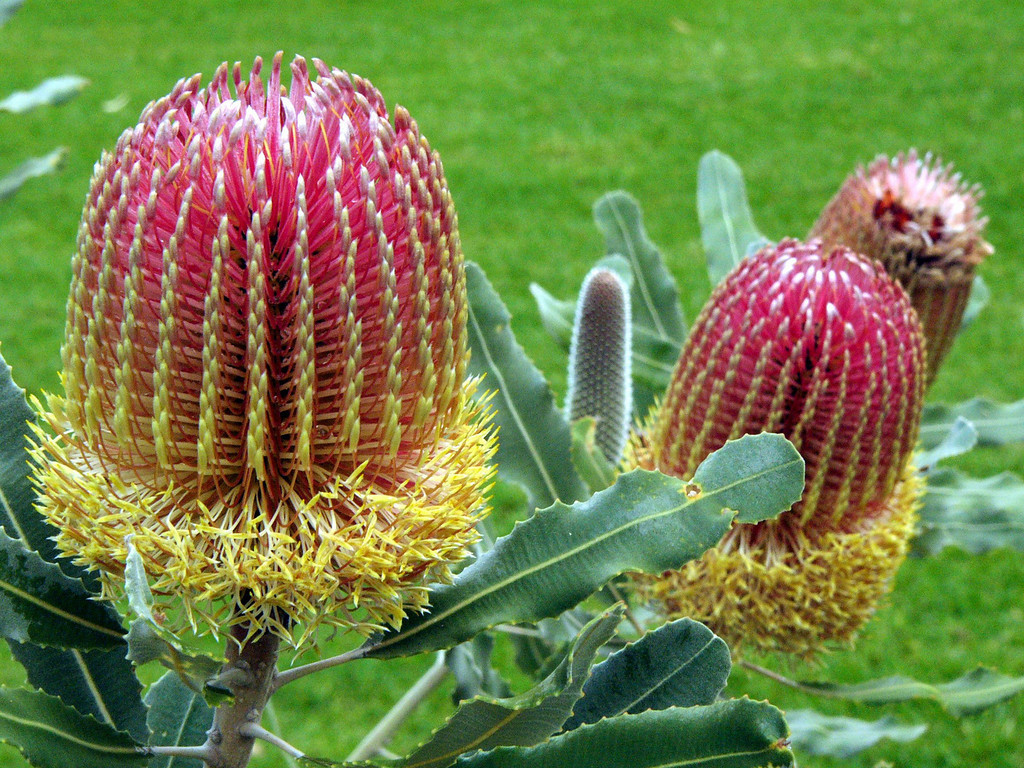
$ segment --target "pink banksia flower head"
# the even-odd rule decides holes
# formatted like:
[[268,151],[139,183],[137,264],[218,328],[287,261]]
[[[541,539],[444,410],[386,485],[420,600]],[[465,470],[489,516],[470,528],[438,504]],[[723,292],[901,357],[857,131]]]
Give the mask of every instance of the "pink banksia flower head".
[[976,268],[993,250],[982,234],[987,221],[980,213],[979,202],[982,192],[979,186],[966,184],[951,168],[929,154],[921,157],[913,150],[890,159],[882,155],[849,177],[815,223],[808,237],[822,239],[827,247],[844,245],[882,263],[890,275],[903,285],[919,315],[927,343],[928,382],[932,381],[958,333],[972,288]]
[[58,546],[77,561],[103,571],[105,594],[117,596],[130,536],[157,594],[167,596],[193,628],[244,625],[253,633],[269,630],[301,644],[320,623],[366,630],[400,623],[406,611],[425,605],[425,579],[443,580],[475,539],[495,443],[486,412],[470,398],[477,382],[467,379],[467,296],[456,214],[442,166],[406,110],[398,106],[391,124],[382,96],[370,83],[313,60],[315,79],[302,57],[292,61],[290,88],[282,83],[279,53],[265,83],[259,58],[245,80],[239,66],[222,65],[205,88],[198,75],[179,82],[169,95],[147,106],[140,119],[97,164],[79,230],[63,351],[65,397],[47,396],[36,453],[42,513],[59,529]]
[[666,396],[651,418],[646,438],[633,441],[634,462],[687,480],[710,453],[742,435],[769,431],[786,435],[807,462],[804,497],[778,519],[753,525],[735,525],[717,547],[679,571],[636,579],[641,595],[655,599],[669,615],[685,615],[705,622],[734,647],[812,656],[831,642],[848,642],[874,609],[905,555],[921,487],[910,460],[919,428],[924,386],[924,344],[918,320],[903,289],[877,264],[843,248],[825,249],[820,242],[783,241],[744,260],[713,292],[686,341]]

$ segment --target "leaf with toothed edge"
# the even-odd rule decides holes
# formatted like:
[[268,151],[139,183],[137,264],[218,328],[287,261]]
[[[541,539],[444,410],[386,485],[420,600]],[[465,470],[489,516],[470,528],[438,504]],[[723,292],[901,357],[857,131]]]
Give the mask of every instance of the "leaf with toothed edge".
[[487,750],[502,746],[530,746],[540,743],[559,730],[582,693],[582,689],[598,651],[611,639],[622,620],[624,609],[620,603],[592,621],[579,633],[562,663],[546,678],[529,691],[514,697],[499,699],[479,697],[463,703],[448,721],[402,763],[403,768],[444,768],[452,764],[459,755],[478,750]]
[[38,768],[125,768],[144,765],[149,759],[140,749],[140,745],[125,733],[116,730],[90,716],[84,716],[61,702],[58,698],[36,691],[0,688],[0,740],[14,745],[23,753],[30,763]]
[[429,595],[430,611],[408,617],[400,629],[371,639],[364,647],[363,656],[382,659],[449,648],[498,623],[532,622],[557,615],[579,603],[617,575],[629,571],[656,573],[680,567],[716,544],[736,519],[751,523],[776,516],[801,498],[805,463],[792,445],[781,435],[765,433],[729,442],[701,464],[691,483],[640,469],[621,475],[611,487],[571,506],[558,503],[517,524],[513,531],[456,576],[452,584],[432,586]]
[[576,704],[572,716],[562,728],[566,731],[610,717],[653,709],[713,704],[725,686],[731,669],[730,652],[724,641],[698,622],[685,618],[669,623],[643,636],[596,666],[583,689],[583,696]]
[[129,649],[125,643],[121,643],[108,650],[81,651],[60,649],[10,642],[13,657],[25,668],[29,684],[51,695],[57,696],[65,703],[85,715],[91,715],[98,720],[128,733],[138,741],[145,742],[150,735],[146,724],[147,712],[141,697],[142,688],[126,655]]
[[[151,745],[172,746],[196,746],[205,742],[207,732],[212,724],[214,710],[208,706],[201,695],[188,688],[173,672],[168,672],[150,688],[146,696],[146,704],[149,708],[148,724],[153,733]],[[162,755],[153,757],[149,768],[202,768],[202,761]]]
[[95,602],[80,580],[67,577],[55,564],[44,561],[38,553],[28,550],[20,540],[13,539],[0,530],[0,633],[9,640],[63,648],[75,648],[83,650],[111,648],[122,643],[124,633],[118,616],[109,606]]
[[[36,422],[35,414],[26,401],[24,391],[13,380],[11,369],[0,354],[0,526],[10,537],[20,539],[27,547],[40,553],[44,559],[53,562],[58,556],[58,550],[51,539],[57,531],[45,522],[34,506],[36,494],[30,479],[29,425]],[[67,571],[72,575],[79,575],[73,567]]]
[[[12,655],[26,670],[28,682],[46,693],[56,696],[83,714],[91,715],[141,740],[146,739],[145,708],[140,695],[141,687],[126,656],[128,646],[122,641],[113,642],[108,650],[68,650],[8,640]],[[0,527],[12,538],[16,538],[41,555],[44,560],[52,562],[59,554],[51,539],[56,531],[43,520],[34,507],[35,493],[29,477],[31,467],[26,449],[28,444],[28,427],[36,418],[25,400],[24,393],[13,381],[10,369],[0,355]],[[87,590],[92,593],[96,586],[96,576],[62,559],[58,564],[62,572],[72,577],[82,577]],[[99,603],[92,604],[106,615],[105,625],[120,627],[120,619],[112,607]]]
[[765,702],[756,702],[745,698],[719,702],[706,706],[654,710],[607,719],[560,734],[535,747],[504,747],[463,757],[455,764],[460,768],[529,768],[534,765],[549,768],[576,768],[580,766],[600,766],[604,768],[764,768],[795,765],[793,755],[786,745],[788,730],[782,711]]
[[479,266],[467,261],[466,278],[469,301],[468,333],[471,351],[470,372],[476,375],[485,374],[482,390],[498,391],[492,402],[500,438],[495,460],[501,477],[523,486],[535,507],[548,507],[557,500],[570,502],[587,497],[587,489],[570,462],[570,429],[561,410],[557,408],[550,387],[516,341],[510,326],[510,315]]

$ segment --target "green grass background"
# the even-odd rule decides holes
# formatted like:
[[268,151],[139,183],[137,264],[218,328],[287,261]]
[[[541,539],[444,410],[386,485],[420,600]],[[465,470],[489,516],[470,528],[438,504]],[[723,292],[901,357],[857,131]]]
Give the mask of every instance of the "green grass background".
[[[929,396],[935,400],[959,400],[978,394],[1005,400],[1024,397],[1024,310],[1021,248],[1024,241],[1024,7],[1017,0],[872,2],[798,0],[721,2],[601,2],[567,11],[557,2],[198,2],[152,3],[31,0],[0,33],[0,95],[57,73],[78,73],[92,82],[82,96],[62,107],[20,116],[0,115],[0,173],[60,142],[71,150],[61,174],[34,181],[0,209],[0,341],[18,380],[32,392],[56,387],[70,257],[92,163],[150,100],[166,93],[180,76],[212,73],[219,61],[300,53],[370,78],[391,104],[403,103],[441,154],[456,201],[466,255],[482,264],[513,312],[516,334],[559,392],[564,391],[563,359],[542,330],[527,287],[534,280],[567,297],[603,249],[589,210],[596,197],[612,188],[628,189],[642,203],[650,236],[661,246],[691,319],[709,292],[694,205],[696,164],[705,151],[719,147],[743,166],[757,222],[769,237],[803,234],[849,170],[876,155],[914,147],[937,152],[987,189],[988,235],[997,253],[981,270],[993,290],[992,304],[957,345]],[[1006,551],[978,557],[948,552],[904,566],[892,596],[853,652],[836,652],[818,669],[795,672],[846,681],[899,673],[939,683],[982,663],[1024,676],[1024,558]],[[427,658],[398,662],[360,662],[290,686],[275,701],[284,736],[309,753],[340,759],[430,662]],[[927,735],[908,745],[881,744],[850,763],[803,757],[802,765],[1024,766],[1024,696],[974,717],[956,720],[929,703],[865,710],[819,701],[824,711],[931,723]],[[1024,470],[1024,451],[977,451],[960,465],[977,474]],[[396,746],[410,746],[449,712],[444,687],[411,722]],[[731,687],[791,707],[813,703],[777,686],[736,672]],[[0,681],[17,683],[21,672],[0,649]],[[23,764],[11,747],[0,747],[0,767]],[[128,106],[109,114],[102,104],[123,95]],[[262,753],[253,765],[282,766],[278,756]]]

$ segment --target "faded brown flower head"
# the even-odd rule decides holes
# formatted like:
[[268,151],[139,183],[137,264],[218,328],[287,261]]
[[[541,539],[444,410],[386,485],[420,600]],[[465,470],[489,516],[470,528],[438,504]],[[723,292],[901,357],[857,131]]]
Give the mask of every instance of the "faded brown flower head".
[[117,596],[129,538],[142,557],[155,593],[176,598],[191,625],[245,624],[287,636],[300,624],[300,644],[320,622],[366,630],[382,623],[397,626],[408,609],[424,606],[426,579],[444,579],[474,540],[494,447],[486,417],[470,399],[476,381],[466,381],[466,288],[456,214],[439,159],[401,106],[390,124],[382,96],[366,81],[314,61],[315,80],[301,57],[292,62],[290,88],[282,84],[280,53],[265,83],[259,58],[247,79],[224,64],[205,88],[197,74],[145,109],[140,119],[97,164],[80,228],[69,299],[64,359],[65,397],[48,396],[36,454],[42,513],[57,527],[62,551],[103,573],[106,594]]
[[804,498],[775,521],[734,526],[717,548],[679,571],[635,579],[642,595],[656,599],[669,615],[686,615],[705,622],[733,646],[811,656],[831,641],[848,642],[872,612],[906,553],[920,487],[910,462],[920,420],[924,383],[924,346],[919,323],[904,291],[876,264],[844,248],[826,250],[819,242],[784,241],[744,260],[713,292],[685,343],[668,392],[649,424],[647,442],[634,440],[635,463],[689,479],[702,460],[729,440],[761,431],[781,433],[793,443],[807,463]]
[[958,332],[970,294],[976,268],[994,249],[984,240],[983,231],[988,219],[982,218],[978,202],[982,194],[979,186],[968,185],[947,165],[929,155],[921,157],[913,150],[891,159],[879,155],[867,168],[861,167],[846,180],[813,227],[808,237],[822,239],[827,247],[842,245],[881,262],[891,276],[901,282],[919,315],[927,342],[928,382],[934,379]]

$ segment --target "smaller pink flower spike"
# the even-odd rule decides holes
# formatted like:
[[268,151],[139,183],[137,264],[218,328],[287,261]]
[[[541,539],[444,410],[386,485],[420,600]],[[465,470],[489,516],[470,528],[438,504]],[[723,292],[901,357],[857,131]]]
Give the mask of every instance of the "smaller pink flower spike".
[[827,247],[844,245],[882,263],[891,276],[903,285],[921,319],[927,346],[929,383],[934,379],[959,330],[974,280],[975,269],[993,250],[982,234],[988,219],[981,216],[978,202],[983,192],[978,185],[968,185],[947,165],[928,154],[922,158],[913,150],[890,159],[882,155],[849,177],[815,223],[808,237],[822,239]]

